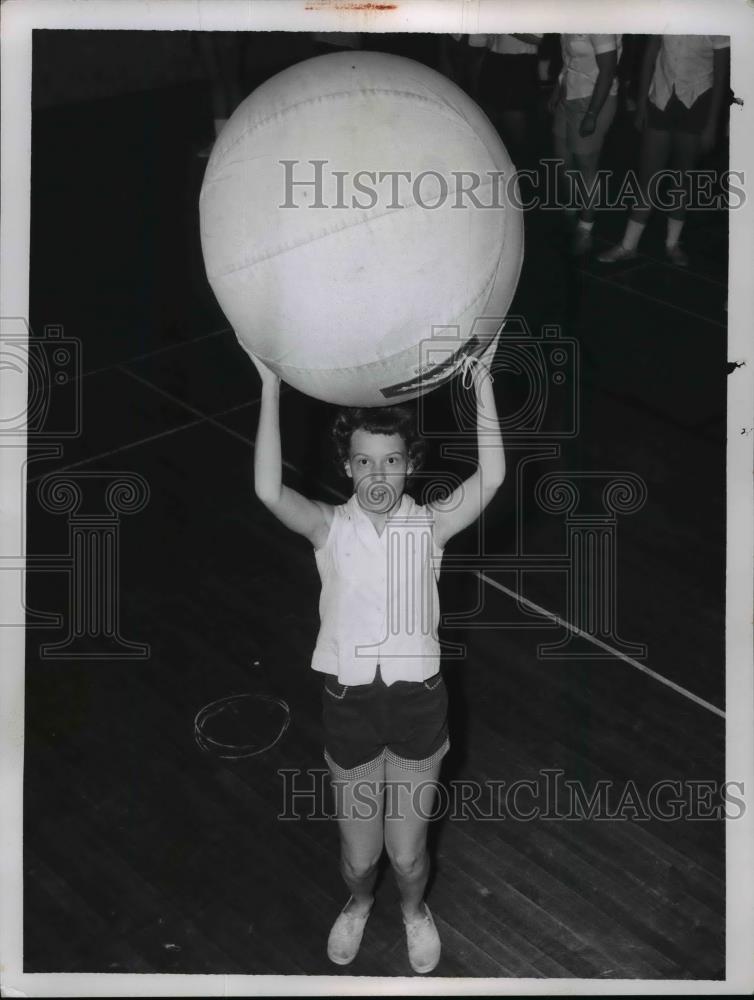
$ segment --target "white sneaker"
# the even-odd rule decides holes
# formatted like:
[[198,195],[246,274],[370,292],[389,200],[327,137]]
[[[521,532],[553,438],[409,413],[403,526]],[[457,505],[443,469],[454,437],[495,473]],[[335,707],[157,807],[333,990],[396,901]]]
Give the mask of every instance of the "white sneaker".
[[433,970],[439,962],[441,953],[441,942],[433,918],[425,902],[425,916],[409,923],[404,919],[406,933],[409,961],[413,970],[418,974],[425,974]]
[[327,953],[330,960],[336,964],[343,965],[350,964],[355,958],[359,950],[365,926],[372,908],[363,916],[358,916],[347,910],[353,901],[353,896],[348,901],[333,925],[328,940]]

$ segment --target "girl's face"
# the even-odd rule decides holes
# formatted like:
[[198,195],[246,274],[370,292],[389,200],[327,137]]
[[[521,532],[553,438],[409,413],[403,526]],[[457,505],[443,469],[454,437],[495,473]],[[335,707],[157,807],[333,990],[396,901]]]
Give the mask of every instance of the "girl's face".
[[352,433],[348,459],[345,463],[346,474],[353,479],[355,492],[362,508],[375,514],[386,514],[398,503],[405,489],[406,478],[412,472],[405,441],[401,435],[374,433],[358,428]]

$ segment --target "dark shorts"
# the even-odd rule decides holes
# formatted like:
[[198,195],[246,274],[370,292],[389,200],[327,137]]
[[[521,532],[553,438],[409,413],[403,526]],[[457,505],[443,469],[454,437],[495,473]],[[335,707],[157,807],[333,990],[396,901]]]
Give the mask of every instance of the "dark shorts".
[[485,57],[480,76],[480,97],[483,102],[500,111],[511,110],[529,111],[536,107],[539,94],[537,63],[537,54],[499,54],[488,52]]
[[447,722],[447,692],[440,672],[423,682],[396,681],[388,687],[383,681],[378,667],[375,680],[368,685],[346,686],[330,675],[326,676],[322,695],[325,738],[325,759],[336,777],[347,779],[367,777],[385,760],[410,770],[427,771],[446,753],[449,746]]
[[701,134],[709,120],[712,92],[711,87],[698,97],[692,106],[688,108],[679,100],[674,91],[664,109],[660,110],[650,99],[647,106],[647,127],[658,130],[683,132],[691,134]]

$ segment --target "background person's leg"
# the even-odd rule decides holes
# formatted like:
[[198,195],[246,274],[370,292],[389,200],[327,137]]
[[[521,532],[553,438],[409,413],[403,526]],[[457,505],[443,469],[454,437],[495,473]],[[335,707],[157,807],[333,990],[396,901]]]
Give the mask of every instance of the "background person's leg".
[[572,155],[569,148],[565,103],[561,100],[556,106],[553,113],[553,147],[556,159],[557,193],[560,206],[564,209],[568,221],[575,219],[576,211],[570,196],[567,172],[572,169],[574,164]]
[[652,180],[668,165],[671,151],[671,132],[664,130],[648,127],[643,132],[640,152],[639,179],[645,206],[631,209],[631,220],[645,226],[650,216],[652,209],[651,199],[657,183]]
[[688,266],[688,254],[678,245],[684,224],[690,195],[689,173],[698,163],[701,153],[701,140],[698,134],[688,132],[678,131],[672,134],[672,153],[671,166],[680,172],[681,184],[677,204],[668,212],[667,228],[665,245],[667,254],[671,261],[678,266]]
[[[582,190],[585,195],[585,204],[580,213],[580,223],[589,224],[593,222],[600,192],[593,190],[598,172],[599,164],[605,139],[615,117],[617,105],[617,96],[608,96],[597,117],[594,132],[591,136],[583,137],[579,134],[574,121],[574,155],[576,168],[581,175],[582,181]],[[588,110],[588,104],[584,111]]]
[[597,149],[590,152],[577,152],[574,156],[574,164],[576,172],[580,175],[580,181],[578,185],[574,184],[574,193],[582,194],[583,202],[579,214],[579,222],[590,223],[594,220],[595,211],[596,193],[593,189],[597,175],[601,150]]
[[622,240],[612,248],[598,255],[597,259],[604,263],[613,263],[635,257],[638,245],[652,210],[652,198],[656,197],[657,181],[653,180],[667,165],[670,157],[671,143],[671,134],[668,130],[652,128],[647,126],[642,134],[640,157],[639,180],[644,205],[632,208]]

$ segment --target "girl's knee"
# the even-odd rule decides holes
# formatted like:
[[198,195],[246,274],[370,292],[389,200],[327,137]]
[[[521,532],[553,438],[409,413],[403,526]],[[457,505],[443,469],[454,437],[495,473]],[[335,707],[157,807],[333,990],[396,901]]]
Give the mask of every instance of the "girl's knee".
[[343,873],[346,878],[350,880],[358,880],[370,877],[374,872],[379,861],[380,854],[362,855],[349,856],[344,850],[341,857],[341,864]]
[[391,864],[396,873],[405,878],[410,878],[418,876],[424,872],[427,862],[427,849],[423,846],[418,849],[410,850],[403,848],[386,845],[388,855]]

